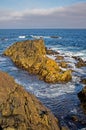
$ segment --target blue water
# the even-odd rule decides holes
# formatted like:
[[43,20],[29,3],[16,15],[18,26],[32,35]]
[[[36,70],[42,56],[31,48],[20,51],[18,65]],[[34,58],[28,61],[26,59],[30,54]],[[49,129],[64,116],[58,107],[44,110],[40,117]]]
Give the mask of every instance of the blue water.
[[[20,29],[22,30],[17,29],[13,29],[9,30],[0,30],[0,70],[4,71],[8,73],[13,76],[16,82],[24,86],[25,89],[30,92],[34,94],[49,108],[50,108],[55,115],[55,116],[59,118],[60,122],[61,125],[68,126],[70,130],[80,130],[84,128],[86,128],[86,125],[81,125],[83,124],[73,122],[70,117],[72,115],[77,115],[80,119],[81,120],[85,120],[86,122],[86,117],[80,107],[80,102],[77,96],[77,94],[85,85],[80,83],[80,79],[83,77],[86,77],[86,67],[78,68],[76,68],[75,63],[76,63],[75,59],[72,58],[72,56],[79,56],[84,60],[86,60],[86,30],[76,29]],[[16,67],[10,59],[11,58],[6,57],[2,55],[4,50],[15,42],[20,41],[31,39],[39,38],[41,37],[44,39],[46,46],[55,50],[65,57],[65,61],[68,61],[69,63],[70,68],[74,70],[74,72],[72,74],[72,81],[68,83],[64,84],[49,84],[39,80],[37,76],[32,75],[23,70],[20,69]],[[59,38],[51,38],[51,36],[59,36]]]

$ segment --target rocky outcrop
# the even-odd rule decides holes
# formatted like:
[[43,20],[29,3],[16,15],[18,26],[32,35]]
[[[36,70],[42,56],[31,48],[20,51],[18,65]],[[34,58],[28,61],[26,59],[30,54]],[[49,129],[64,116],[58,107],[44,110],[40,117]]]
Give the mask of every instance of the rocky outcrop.
[[76,66],[77,68],[84,67],[86,66],[86,61],[84,61],[79,57],[73,56],[73,58],[77,61]]
[[39,78],[42,79],[46,82],[50,83],[63,82],[67,82],[72,79],[71,75],[71,71],[69,70],[68,70],[64,72],[60,69],[59,65],[52,59],[50,59],[50,58],[46,56],[46,51],[44,43],[44,41],[40,39],[41,40],[31,40],[20,42],[18,42],[14,44],[10,47],[4,52],[4,55],[9,56],[16,65],[26,70],[30,73],[34,74],[39,75]]
[[64,60],[64,58],[65,57],[61,56],[58,55],[55,60]]
[[80,82],[84,84],[86,84],[86,78],[83,78],[83,80],[82,78]]
[[46,54],[51,55],[56,55],[60,53],[58,52],[53,50],[49,48],[49,49],[46,47],[45,46]]
[[58,121],[51,112],[50,110],[43,106],[41,102],[33,95],[25,91],[24,88],[16,83],[15,83],[14,79],[7,74],[3,72],[0,72],[0,130],[59,130]]
[[58,64],[63,68],[67,68],[68,66],[67,62],[63,61],[62,61]]
[[82,90],[82,91],[78,93],[78,96],[81,102],[81,106],[86,114],[86,85]]

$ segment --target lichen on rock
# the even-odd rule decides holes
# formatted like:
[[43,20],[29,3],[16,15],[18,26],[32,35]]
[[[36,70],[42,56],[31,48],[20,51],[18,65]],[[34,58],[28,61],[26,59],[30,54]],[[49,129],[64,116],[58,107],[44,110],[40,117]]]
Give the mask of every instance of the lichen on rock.
[[60,130],[58,123],[58,121],[51,112],[51,111],[44,106],[42,104],[35,96],[25,91],[24,88],[16,83],[15,82],[13,78],[7,74],[3,72],[0,72],[0,129],[2,128],[4,130]]
[[[21,42],[14,43],[14,44],[5,50],[4,55],[9,56],[16,65],[26,70],[30,73],[38,75],[40,79],[42,79],[46,82],[50,83],[63,82],[63,81],[66,82],[70,81],[72,77],[70,71],[67,71],[67,73],[62,71],[59,66],[57,62],[52,59],[50,59],[50,58],[46,56],[46,48],[44,44],[44,42],[41,38],[40,40],[29,40]],[[64,80],[63,78],[64,76]]]

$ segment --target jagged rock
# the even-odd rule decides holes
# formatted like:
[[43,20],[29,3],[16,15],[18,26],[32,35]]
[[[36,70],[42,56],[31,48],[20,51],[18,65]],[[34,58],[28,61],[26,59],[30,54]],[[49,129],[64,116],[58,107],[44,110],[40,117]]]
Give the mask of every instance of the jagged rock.
[[55,60],[64,60],[64,57],[59,55],[58,55]]
[[78,122],[79,120],[78,116],[74,115],[70,118],[75,122]]
[[68,64],[64,61],[60,62],[59,65],[63,68],[67,68],[68,66]]
[[84,61],[79,57],[73,56],[73,58],[77,61],[76,66],[76,67],[80,68],[81,67],[85,67],[86,65],[86,61]]
[[0,72],[0,130],[2,129],[5,130],[60,130],[58,123],[58,121],[51,112],[50,110],[43,106],[41,102],[33,95],[25,91],[24,88],[16,83],[15,82],[13,78],[7,74],[3,72]]
[[51,55],[56,55],[60,53],[51,49],[49,49],[46,47],[45,46],[46,54]]
[[60,69],[59,65],[52,59],[48,58],[46,55],[46,51],[45,47],[44,42],[41,38],[40,40],[31,40],[20,42],[18,42],[14,44],[10,47],[4,52],[4,55],[9,56],[16,65],[26,70],[30,73],[34,74],[39,75],[40,79],[42,79],[47,82],[49,83],[64,82],[69,82],[67,81],[71,80],[72,76],[71,75],[71,71],[68,70],[64,72]]
[[81,106],[86,114],[86,85],[82,90],[82,91],[78,93],[78,96],[81,102]]
[[82,78],[84,79],[81,79],[81,83],[86,84],[86,78]]

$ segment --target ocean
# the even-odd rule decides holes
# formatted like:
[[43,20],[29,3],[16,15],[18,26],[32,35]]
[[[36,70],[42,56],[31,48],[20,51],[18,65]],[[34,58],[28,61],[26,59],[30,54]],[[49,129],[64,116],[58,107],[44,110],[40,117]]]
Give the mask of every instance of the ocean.
[[[28,91],[32,93],[41,100],[44,105],[51,109],[55,116],[59,118],[60,123],[62,126],[66,126],[71,130],[86,130],[86,122],[84,125],[79,122],[80,123],[75,123],[71,118],[71,116],[78,116],[81,122],[82,120],[86,121],[86,114],[85,116],[80,106],[80,102],[77,96],[77,93],[81,91],[81,90],[85,85],[81,83],[80,84],[80,79],[86,77],[86,67],[76,68],[75,64],[76,62],[74,58],[71,57],[73,56],[77,56],[81,57],[85,62],[86,60],[86,29],[0,29],[0,70],[8,73],[12,76],[14,77],[15,81],[23,86]],[[27,72],[16,67],[10,58],[3,56],[3,51],[8,47],[14,43],[18,41],[22,41],[32,39],[36,39],[35,38],[40,39],[38,38],[43,38],[45,42],[46,47],[51,48],[56,51],[58,51],[61,55],[65,57],[65,61],[69,62],[70,66],[70,68],[74,70],[72,74],[72,81],[69,82],[64,84],[50,84],[46,83],[43,81],[39,80],[37,76],[32,75]],[[51,55],[51,58],[55,59],[55,57]],[[53,37],[58,35],[58,38]]]

